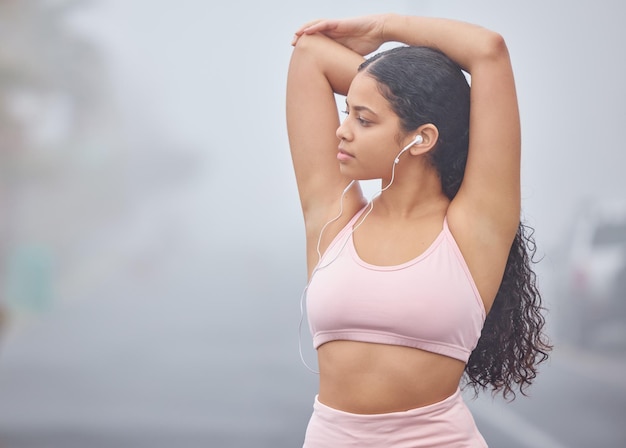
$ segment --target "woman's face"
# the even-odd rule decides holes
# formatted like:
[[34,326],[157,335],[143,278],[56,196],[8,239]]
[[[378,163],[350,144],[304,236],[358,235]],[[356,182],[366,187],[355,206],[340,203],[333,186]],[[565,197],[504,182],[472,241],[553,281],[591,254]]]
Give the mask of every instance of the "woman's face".
[[346,98],[346,117],[337,130],[336,135],[340,140],[338,157],[341,172],[349,177],[360,180],[386,178],[390,176],[394,160],[402,148],[399,140],[400,130],[400,121],[388,102],[379,91],[375,80],[364,72],[360,72],[354,79],[351,85]]

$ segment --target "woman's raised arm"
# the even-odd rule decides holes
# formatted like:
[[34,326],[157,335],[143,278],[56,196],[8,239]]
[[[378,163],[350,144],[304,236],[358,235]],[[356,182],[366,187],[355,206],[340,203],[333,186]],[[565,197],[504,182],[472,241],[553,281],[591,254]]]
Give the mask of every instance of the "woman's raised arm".
[[295,35],[302,36],[311,33],[322,33],[350,47],[369,41],[380,42],[395,41],[416,46],[426,46],[440,50],[471,75],[470,144],[467,166],[463,183],[455,200],[460,206],[497,224],[512,239],[519,223],[520,201],[520,122],[513,73],[506,44],[499,34],[479,26],[455,20],[387,14],[338,20],[320,20],[304,26]]
[[[339,122],[335,93],[345,95],[355,75],[363,57],[331,39],[321,35],[305,36],[294,43],[294,48],[288,72],[286,105],[288,136],[305,223],[307,239],[307,256],[309,271],[317,262],[317,242],[321,229],[338,211],[341,194],[350,181],[340,173],[337,157],[339,140],[336,135]],[[360,189],[356,183],[344,199],[344,217],[351,217],[363,203]],[[327,236],[332,238],[333,229],[328,229],[321,247],[329,243]]]

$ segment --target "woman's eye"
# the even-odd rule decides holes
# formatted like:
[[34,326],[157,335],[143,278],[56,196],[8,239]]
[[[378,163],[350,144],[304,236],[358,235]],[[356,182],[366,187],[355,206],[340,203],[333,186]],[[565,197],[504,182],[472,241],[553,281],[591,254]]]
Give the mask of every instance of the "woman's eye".
[[[363,126],[367,126],[370,124],[369,121],[368,121],[360,116],[357,115],[356,119],[359,123],[359,124]],[[342,110],[341,113],[347,116],[351,113],[347,110]]]

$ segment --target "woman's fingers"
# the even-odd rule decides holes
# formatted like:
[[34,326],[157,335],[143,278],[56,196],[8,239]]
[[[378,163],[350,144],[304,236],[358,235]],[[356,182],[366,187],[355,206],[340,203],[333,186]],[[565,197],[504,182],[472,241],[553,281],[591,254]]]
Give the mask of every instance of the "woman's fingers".
[[311,34],[320,33],[362,54],[375,50],[382,42],[382,16],[367,16],[348,19],[319,19],[308,22],[301,26],[295,33],[291,45],[295,45],[300,37],[305,34]]
[[321,20],[315,22],[304,28],[303,32],[307,34],[312,34],[320,32],[323,33],[327,31],[336,30],[338,22],[335,20]]
[[300,37],[305,34],[313,34],[317,33],[328,34],[330,38],[335,37],[329,34],[329,32],[336,29],[338,24],[337,20],[316,19],[318,20],[311,21],[301,26],[295,33],[292,41],[292,45],[295,45]]
[[327,20],[323,19],[318,19],[311,21],[304,24],[297,30],[295,34],[300,37],[302,34],[311,34],[310,29],[317,27],[319,27],[319,24],[324,22]]
[[295,32],[291,43],[292,46],[295,46],[299,38],[304,34],[311,34],[307,30],[325,20],[323,19],[318,19],[311,21],[304,24]]

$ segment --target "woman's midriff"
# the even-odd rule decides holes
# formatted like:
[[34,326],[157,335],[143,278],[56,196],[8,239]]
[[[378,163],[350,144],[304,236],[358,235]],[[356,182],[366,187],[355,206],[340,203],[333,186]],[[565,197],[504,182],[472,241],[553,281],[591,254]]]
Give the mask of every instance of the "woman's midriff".
[[465,365],[462,361],[441,355],[407,347],[340,340],[327,343],[318,348],[318,353],[320,376],[319,401],[327,406],[347,412],[358,414],[374,414],[403,411],[420,407],[439,402],[452,395],[457,390]]

